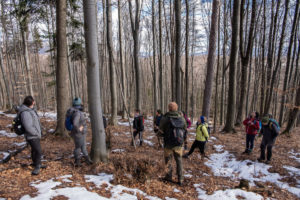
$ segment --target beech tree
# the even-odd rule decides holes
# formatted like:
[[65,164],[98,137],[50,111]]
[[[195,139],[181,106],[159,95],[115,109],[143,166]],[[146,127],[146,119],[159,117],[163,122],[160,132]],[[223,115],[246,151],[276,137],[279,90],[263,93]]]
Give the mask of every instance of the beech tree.
[[96,7],[95,0],[83,0],[84,18],[84,31],[86,47],[87,61],[87,69],[88,91],[88,99],[89,111],[91,120],[92,134],[92,140],[91,157],[94,163],[103,162],[107,162],[107,155],[105,137],[105,132],[103,124],[102,113],[101,99],[100,94],[99,67],[98,49],[97,32]]

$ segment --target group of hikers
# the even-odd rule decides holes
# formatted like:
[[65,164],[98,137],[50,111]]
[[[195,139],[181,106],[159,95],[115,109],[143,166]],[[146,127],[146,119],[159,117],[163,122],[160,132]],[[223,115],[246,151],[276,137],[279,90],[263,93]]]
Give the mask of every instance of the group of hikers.
[[[202,161],[206,157],[205,152],[205,146],[211,133],[205,116],[200,116],[196,125],[196,137],[189,151],[184,154],[184,150],[187,150],[187,137],[188,133],[187,129],[191,127],[191,122],[184,112],[178,111],[178,106],[174,101],[168,104],[168,112],[164,114],[158,109],[156,115],[153,121],[153,129],[157,136],[159,147],[164,147],[164,154],[165,164],[167,168],[167,172],[164,181],[172,181],[172,175],[173,171],[172,164],[172,157],[174,157],[176,164],[176,169],[179,185],[183,185],[183,175],[182,158],[188,158],[194,152],[195,148],[199,148]],[[16,133],[24,134],[26,141],[31,147],[31,155],[33,168],[32,175],[38,175],[41,168],[47,167],[42,165],[41,160],[42,152],[40,142],[42,131],[40,120],[35,108],[35,101],[32,96],[27,96],[24,100],[23,104],[19,107],[17,116],[14,120],[14,129]],[[260,148],[261,154],[257,161],[263,162],[265,159],[265,150],[267,147],[267,159],[266,163],[270,163],[272,155],[272,148],[279,133],[279,127],[277,122],[268,115],[259,120],[259,114],[254,112],[242,122],[246,127],[246,150],[242,153],[249,154],[253,151],[256,134],[263,135],[263,137]],[[80,155],[82,153],[87,164],[93,163],[88,154],[86,146],[87,124],[85,115],[83,112],[82,102],[80,98],[74,98],[72,102],[72,107],[67,110],[65,124],[67,130],[71,132],[71,136],[74,141],[75,146],[74,150],[75,166],[81,166]],[[139,145],[143,146],[144,117],[138,109],[135,112],[133,123],[133,134],[132,145],[134,144],[136,136],[139,135]],[[104,116],[103,121],[106,128],[106,120]],[[23,130],[17,130],[21,128]]]

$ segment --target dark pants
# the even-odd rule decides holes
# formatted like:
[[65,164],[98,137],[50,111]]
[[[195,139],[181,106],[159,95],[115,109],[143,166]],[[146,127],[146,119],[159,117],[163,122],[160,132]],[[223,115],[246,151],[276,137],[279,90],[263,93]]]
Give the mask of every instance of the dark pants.
[[247,134],[246,137],[246,150],[250,151],[250,153],[253,149],[254,145],[255,135]]
[[267,147],[267,160],[270,161],[272,156],[272,149],[275,142],[275,139],[271,139],[263,138],[262,141],[260,148],[261,148],[261,154],[260,159],[265,160],[265,150]]
[[134,140],[136,136],[139,135],[140,145],[142,145],[143,139],[143,132],[141,131],[135,131],[133,132],[134,136]]
[[40,139],[32,139],[27,141],[31,147],[31,156],[33,163],[34,167],[39,166],[41,165],[41,160],[42,152],[40,143]]
[[196,148],[198,147],[200,151],[200,152],[203,156],[205,154],[204,150],[205,152],[205,147],[206,141],[202,142],[204,141],[201,141],[195,140],[194,143],[193,143],[191,148],[189,152],[188,151],[188,155],[190,155],[194,152],[195,148]]

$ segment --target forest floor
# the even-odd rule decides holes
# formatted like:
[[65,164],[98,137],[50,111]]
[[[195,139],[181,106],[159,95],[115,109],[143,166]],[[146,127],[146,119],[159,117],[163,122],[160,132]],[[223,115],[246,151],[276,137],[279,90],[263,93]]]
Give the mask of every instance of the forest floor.
[[[31,170],[30,147],[13,157],[6,163],[0,165],[0,199],[42,199],[49,199],[62,200],[66,199],[79,200],[90,199],[94,200],[101,199],[164,199],[168,200],[181,199],[220,199],[224,200],[245,199],[253,200],[262,199],[300,199],[300,129],[296,129],[290,136],[279,136],[273,150],[273,158],[271,164],[258,163],[256,160],[259,154],[260,137],[255,142],[255,149],[252,155],[242,155],[245,144],[245,135],[243,127],[237,128],[237,134],[225,134],[217,133],[212,135],[207,144],[206,150],[208,157],[201,161],[198,149],[187,159],[183,159],[184,173],[184,185],[180,186],[175,183],[164,182],[162,179],[165,175],[163,154],[163,150],[157,146],[157,139],[152,128],[152,119],[145,120],[146,130],[144,134],[144,146],[130,147],[131,136],[128,122],[119,119],[119,126],[111,129],[111,149],[109,155],[109,163],[96,166],[89,166],[82,161],[83,166],[78,168],[74,167],[73,160],[73,140],[65,139],[52,135],[55,127],[55,115],[47,112],[41,119],[43,126],[48,134],[42,139],[41,144],[43,151],[43,163],[48,166],[37,176],[31,176]],[[23,136],[18,136],[11,132],[10,127],[13,115],[0,112],[0,161],[12,152],[23,147],[26,143]],[[188,146],[190,148],[195,137],[195,126],[189,130]],[[242,179],[249,181],[250,187],[238,188],[239,184]],[[89,151],[91,144],[91,131],[89,127],[87,143]],[[175,169],[174,176],[174,182],[176,181]]]

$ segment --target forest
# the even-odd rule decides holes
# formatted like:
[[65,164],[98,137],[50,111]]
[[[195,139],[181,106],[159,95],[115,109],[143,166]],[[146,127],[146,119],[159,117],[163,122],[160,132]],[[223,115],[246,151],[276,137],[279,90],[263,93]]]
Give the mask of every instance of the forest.
[[[300,47],[299,0],[82,0],[1,0],[0,10],[0,177],[4,182],[0,184],[0,199],[188,199],[295,199],[300,198],[300,93],[300,70],[299,63]],[[173,111],[169,102],[176,102],[176,108],[190,124],[185,131],[185,145],[182,149],[183,182],[167,181],[163,178],[167,168],[165,135],[164,145],[160,144],[159,135],[164,133],[161,126],[156,124],[158,111],[162,113],[162,119]],[[13,130],[12,121],[22,114],[18,110],[28,96],[34,97],[36,114],[40,118],[41,134],[42,163],[46,163],[47,169],[41,169],[39,176],[30,176],[32,167],[30,158],[32,146],[27,135],[19,136]],[[73,131],[67,130],[66,123],[67,113],[78,98],[87,122],[85,145],[89,154],[83,152],[78,159],[74,151]],[[209,136],[204,142],[205,154],[200,151],[189,156],[188,152],[199,140],[198,132],[204,134],[199,125],[206,122]],[[253,138],[248,137],[250,126],[244,120],[251,120],[254,112],[257,117],[251,124],[259,124]],[[265,144],[266,131],[278,128],[277,135],[271,143]],[[262,148],[270,152],[274,151],[264,164],[260,162]],[[80,167],[74,166],[86,157],[91,159],[92,165],[84,164]],[[136,120],[141,115],[143,123],[143,131],[138,131]],[[174,153],[175,162],[173,168],[179,167]],[[255,145],[248,148],[249,139]],[[269,125],[263,124],[267,117]],[[138,133],[139,137],[137,144],[135,138]]]

